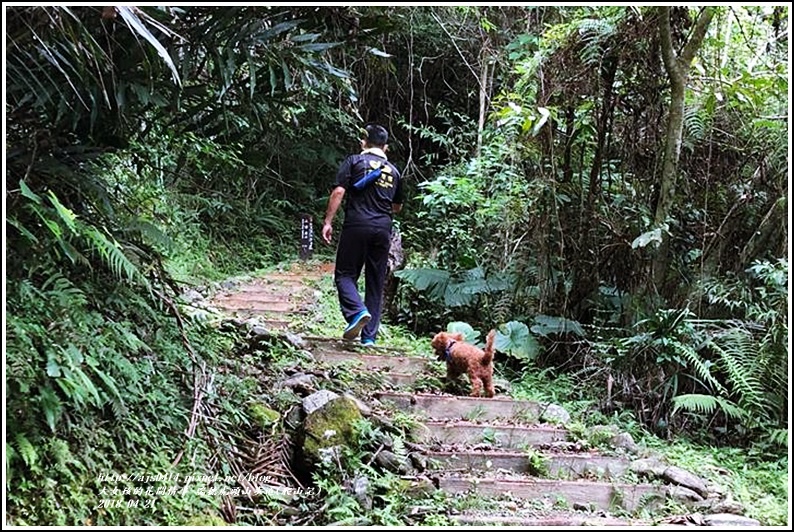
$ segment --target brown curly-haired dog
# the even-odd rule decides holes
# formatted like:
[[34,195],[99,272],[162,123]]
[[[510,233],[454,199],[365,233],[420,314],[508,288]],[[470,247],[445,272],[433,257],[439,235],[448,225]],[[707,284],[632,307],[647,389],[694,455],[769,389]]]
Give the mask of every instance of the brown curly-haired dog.
[[493,382],[493,362],[495,330],[491,330],[487,337],[485,348],[481,349],[464,341],[462,333],[442,332],[438,333],[431,341],[431,345],[439,359],[447,362],[447,379],[449,383],[464,373],[468,374],[471,384],[471,396],[479,397],[483,388],[487,397],[493,397],[495,393]]

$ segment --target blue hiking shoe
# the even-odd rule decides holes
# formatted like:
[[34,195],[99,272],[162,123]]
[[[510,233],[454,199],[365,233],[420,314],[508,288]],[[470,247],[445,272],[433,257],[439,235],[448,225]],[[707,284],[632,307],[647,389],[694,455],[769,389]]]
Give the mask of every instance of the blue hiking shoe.
[[373,339],[368,338],[366,339],[362,339],[361,344],[363,346],[368,347],[375,346],[375,340]]
[[347,327],[345,329],[343,333],[343,339],[352,340],[359,336],[363,328],[371,320],[371,314],[365,309],[354,316]]

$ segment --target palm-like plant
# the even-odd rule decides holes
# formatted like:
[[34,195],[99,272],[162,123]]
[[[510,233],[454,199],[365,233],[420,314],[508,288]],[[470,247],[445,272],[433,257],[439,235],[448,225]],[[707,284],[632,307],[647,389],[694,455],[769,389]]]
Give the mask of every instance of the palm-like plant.
[[[258,142],[279,123],[290,123],[302,97],[313,94],[330,95],[347,74],[329,64],[324,53],[335,44],[320,42],[321,34],[306,29],[317,25],[317,12],[263,8],[194,8],[72,7],[54,6],[8,8],[7,56],[8,168],[6,175],[10,223],[18,230],[11,238],[21,246],[48,247],[37,233],[41,228],[37,221],[44,216],[52,228],[63,222],[54,203],[34,204],[35,196],[52,193],[57,203],[89,225],[96,224],[102,233],[120,238],[127,221],[119,209],[118,189],[86,166],[109,148],[127,147],[130,140],[175,131],[177,136],[191,130],[203,136]],[[247,173],[235,180],[213,183],[210,168],[198,168],[186,185],[190,191],[196,182],[237,192]],[[185,152],[176,154],[173,167],[185,162]],[[56,240],[63,249],[65,233],[55,231]],[[138,173],[152,163],[139,158]]]

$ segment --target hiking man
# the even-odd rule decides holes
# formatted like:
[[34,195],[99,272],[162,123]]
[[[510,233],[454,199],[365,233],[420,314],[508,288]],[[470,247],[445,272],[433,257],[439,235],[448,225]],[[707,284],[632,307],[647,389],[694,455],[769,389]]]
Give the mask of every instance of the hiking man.
[[[336,178],[336,184],[330,195],[322,229],[322,235],[325,242],[330,245],[333,231],[332,220],[345,198],[344,220],[337,248],[334,277],[342,313],[348,324],[342,337],[351,341],[361,335],[361,344],[374,345],[380,325],[383,294],[392,229],[392,217],[401,210],[403,201],[402,181],[398,169],[388,161],[386,156],[388,133],[382,126],[371,124],[365,127],[366,136],[361,142],[362,153],[348,156],[340,166]],[[357,284],[363,267],[365,271],[365,297],[362,303]]]

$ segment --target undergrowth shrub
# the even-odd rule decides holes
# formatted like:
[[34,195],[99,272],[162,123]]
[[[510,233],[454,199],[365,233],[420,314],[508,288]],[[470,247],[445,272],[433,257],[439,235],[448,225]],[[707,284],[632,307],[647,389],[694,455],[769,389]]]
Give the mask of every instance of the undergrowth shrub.
[[[77,285],[58,271],[41,270],[27,279],[10,281],[8,290],[6,371],[7,395],[6,481],[9,523],[20,525],[103,525],[180,523],[214,503],[198,496],[194,490],[169,494],[164,490],[180,484],[135,481],[134,475],[193,475],[206,470],[207,450],[200,440],[185,438],[193,400],[191,363],[183,347],[176,324],[144,294],[124,285],[95,281]],[[213,334],[192,327],[186,331],[200,356],[208,356],[220,346],[209,338]],[[127,480],[107,480],[114,475],[127,475]]]

